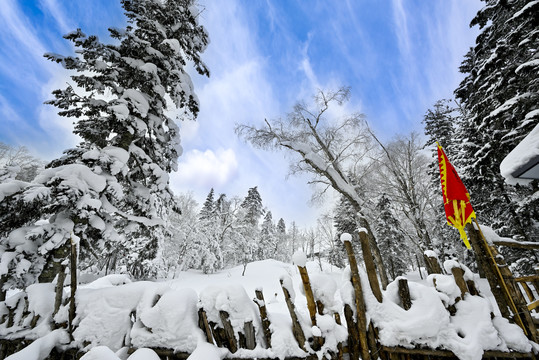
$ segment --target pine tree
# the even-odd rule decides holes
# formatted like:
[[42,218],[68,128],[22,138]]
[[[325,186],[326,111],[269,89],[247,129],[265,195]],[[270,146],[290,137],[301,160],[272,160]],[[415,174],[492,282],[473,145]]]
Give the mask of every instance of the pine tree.
[[[79,29],[64,36],[76,47],[76,56],[45,54],[47,58],[75,73],[71,78],[74,84],[53,92],[55,99],[47,102],[60,109],[59,115],[76,119],[74,132],[82,138],[81,143],[50,164],[31,184],[22,184],[0,192],[0,220],[3,224],[0,236],[5,251],[14,253],[2,259],[10,259],[1,266],[13,273],[16,285],[25,285],[33,282],[39,277],[43,280],[52,279],[66,255],[64,248],[70,239],[80,242],[83,257],[92,252],[127,254],[134,250],[138,253],[120,258],[135,276],[146,276],[151,268],[151,259],[157,255],[158,244],[164,239],[163,226],[167,218],[168,209],[175,205],[168,183],[168,173],[177,169],[177,159],[181,152],[178,126],[164,112],[171,107],[168,98],[189,117],[196,117],[199,107],[190,78],[184,67],[190,61],[201,75],[210,75],[200,56],[208,42],[208,35],[197,21],[198,11],[192,0],[122,0],[129,24],[125,29],[110,28],[111,37],[116,40],[116,44],[104,44],[95,36],[88,36]],[[12,241],[14,234],[27,247],[23,249]],[[49,221],[34,225],[41,218]]]
[[470,114],[459,128],[459,138],[467,141],[456,162],[461,171],[462,178],[471,194],[473,205],[479,218],[485,222],[489,222],[502,234],[530,240],[537,238],[537,226],[539,218],[537,197],[532,196],[538,184],[527,187],[512,187],[506,184],[500,174],[499,166],[504,157],[528,134],[537,123],[539,118],[539,88],[537,52],[539,45],[537,30],[539,3],[534,1],[522,0],[509,1],[485,0],[486,6],[478,12],[471,25],[477,25],[482,30],[476,40],[476,46],[469,51],[459,70],[467,75],[455,93]]
[[259,248],[258,253],[258,259],[262,260],[270,258],[275,258],[275,254],[274,250],[276,249],[277,239],[275,232],[275,226],[273,222],[272,215],[271,211],[267,211],[265,216],[261,227]]
[[375,222],[375,229],[379,243],[380,251],[390,274],[392,279],[405,274],[408,269],[408,265],[414,261],[409,257],[410,251],[402,229],[399,222],[394,216],[391,209],[391,201],[384,193],[379,199],[376,206],[376,212],[378,216]]
[[432,159],[428,167],[428,172],[431,178],[431,185],[434,193],[432,211],[434,215],[434,220],[431,224],[431,231],[433,239],[433,244],[441,259],[448,258],[459,258],[460,261],[465,261],[466,265],[470,265],[461,254],[464,247],[463,243],[447,225],[441,187],[436,143],[439,143],[450,157],[455,154],[456,150],[461,144],[456,138],[455,129],[456,125],[462,122],[464,116],[462,107],[458,106],[453,100],[445,99],[436,102],[432,109],[428,109],[423,119],[424,128],[424,132],[427,137],[424,147],[431,148]]
[[207,196],[199,215],[200,220],[204,220],[211,219],[215,214],[216,209],[216,205],[214,201],[214,189],[212,188]]
[[245,210],[246,208],[245,220],[249,223],[254,227],[258,227],[259,222],[260,218],[264,213],[261,196],[258,191],[257,186],[249,189],[248,194],[241,205]]

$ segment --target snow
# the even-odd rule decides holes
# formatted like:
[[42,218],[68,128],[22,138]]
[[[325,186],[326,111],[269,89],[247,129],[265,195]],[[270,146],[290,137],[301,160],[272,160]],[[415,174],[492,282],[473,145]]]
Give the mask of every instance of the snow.
[[105,188],[106,184],[106,178],[95,173],[87,166],[79,164],[71,164],[43,170],[35,179],[34,182],[40,184],[45,184],[57,180],[61,180],[60,184],[56,187],[63,188],[67,188],[71,191],[79,191],[82,193],[87,193],[92,190],[98,193],[102,192]]
[[342,235],[341,233],[340,240],[343,242],[347,241],[351,241],[352,239],[352,238],[351,234],[347,233],[343,233]]
[[57,329],[42,337],[38,339],[20,351],[14,354],[7,357],[6,360],[43,360],[48,357],[51,351],[56,345],[63,344],[67,344],[69,341],[69,335],[65,330],[61,329]]
[[198,344],[195,350],[188,358],[188,360],[219,360],[224,359],[228,352],[226,349],[220,348],[212,344],[206,342]]
[[524,166],[535,157],[539,157],[539,124],[537,124],[533,130],[504,158],[500,165],[500,169],[501,175],[505,178],[506,182],[513,185],[520,184],[528,184],[533,180],[527,179],[518,179],[513,176],[515,172],[521,167]]
[[293,262],[296,266],[305,267],[307,261],[307,257],[305,253],[303,251],[299,250],[294,253],[292,258],[293,260]]
[[[354,293],[350,280],[350,269],[340,270],[323,263],[322,270],[316,262],[306,262],[305,266],[309,272],[314,296],[325,304],[324,315],[316,315],[316,326],[311,325],[304,294],[294,291],[302,288],[301,277],[295,266],[272,260],[249,263],[247,272],[242,277],[243,265],[208,275],[195,271],[183,271],[176,280],[132,282],[127,276],[118,274],[106,276],[86,285],[80,285],[77,295],[77,315],[74,336],[76,345],[88,351],[83,360],[158,359],[150,348],[162,347],[191,354],[189,359],[217,360],[232,356],[239,358],[281,358],[307,355],[299,347],[292,334],[291,321],[279,281],[289,290],[294,301],[298,317],[307,338],[320,335],[325,338],[325,345],[316,355],[322,359],[329,349],[335,350],[338,343],[345,341],[348,335],[345,325],[337,325],[332,314],[337,310],[343,319],[343,304],[353,304]],[[467,294],[459,302],[460,292],[451,275],[433,274],[423,281],[410,276],[408,280],[412,305],[409,310],[403,310],[398,293],[398,277],[383,293],[383,301],[379,304],[370,289],[365,271],[359,269],[367,310],[367,316],[379,330],[379,338],[382,345],[412,347],[421,346],[451,350],[462,360],[479,360],[485,350],[512,350],[530,352],[532,347],[519,327],[500,317],[487,287],[482,282],[478,284],[484,297]],[[198,310],[201,306],[205,309],[209,321],[221,326],[219,311],[226,311],[238,339],[246,321],[253,321],[257,345],[254,350],[240,349],[233,355],[226,349],[207,343],[205,335],[198,326]],[[52,311],[55,287],[51,284],[37,284],[9,297],[5,305],[22,310],[26,293],[29,300],[28,310],[47,318]],[[27,356],[18,355],[12,359],[36,359],[64,340],[65,332],[47,330],[34,345],[23,350]],[[264,291],[272,335],[272,349],[265,349],[258,310],[252,299],[256,289]],[[478,278],[463,265],[451,260],[443,264],[448,273],[455,266],[465,269],[465,277]],[[139,348],[128,357],[124,346]],[[447,309],[448,305],[455,305],[456,313],[452,316]],[[60,311],[65,318],[66,305]],[[0,325],[3,334],[8,330]]]

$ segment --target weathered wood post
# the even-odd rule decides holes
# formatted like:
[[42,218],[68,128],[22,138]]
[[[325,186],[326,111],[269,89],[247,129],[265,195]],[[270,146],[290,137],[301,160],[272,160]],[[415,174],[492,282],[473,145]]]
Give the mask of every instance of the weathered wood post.
[[70,297],[69,318],[69,333],[72,340],[73,338],[74,324],[73,324],[76,314],[76,294],[78,282],[77,277],[77,260],[78,256],[77,251],[77,242],[75,239],[73,234],[71,234],[70,245],[71,243],[70,264],[70,285],[71,293]]
[[255,292],[256,298],[254,301],[257,305],[259,309],[261,320],[264,336],[266,343],[266,348],[271,348],[271,338],[270,323],[265,302],[263,295],[262,289],[256,289]]
[[436,254],[432,250],[428,250],[424,252],[424,259],[425,261],[428,274],[441,274],[443,273]]
[[206,336],[207,342],[214,344],[212,333],[208,322],[207,317],[205,310],[201,307],[198,312],[199,318],[199,326],[204,332]]
[[233,327],[232,326],[229,319],[229,314],[225,311],[220,310],[219,313],[220,318],[224,329],[227,341],[228,341],[229,349],[232,352],[230,353],[234,353],[238,350],[238,346]]
[[366,269],[370,286],[372,290],[374,295],[378,301],[378,302],[382,302],[382,295],[378,278],[376,271],[374,260],[371,249],[369,245],[368,235],[366,229],[359,229],[359,237]]
[[469,290],[465,280],[464,279],[464,270],[459,267],[455,266],[450,269],[455,280],[456,285],[459,287],[461,294],[461,299],[464,299],[465,294],[469,292]]
[[341,236],[341,241],[343,241],[348,257],[351,269],[352,283],[354,289],[356,306],[357,323],[358,327],[360,346],[361,356],[362,360],[370,360],[369,345],[368,346],[367,333],[366,308],[360,279],[356,260],[351,243],[352,238],[350,234],[344,233]]
[[493,261],[489,261],[490,256],[485,243],[478,232],[470,222],[465,227],[466,231],[468,234],[469,241],[476,256],[477,264],[481,268],[483,273],[487,279],[492,292],[502,316],[508,319],[510,318],[509,304],[506,299],[494,267],[497,266]]
[[481,230],[476,220],[477,231],[473,226],[469,229],[473,229],[476,235],[480,240],[481,246],[485,248],[485,252],[488,256],[487,258],[498,283],[498,285],[502,287],[501,291],[505,297],[506,302],[510,307],[516,321],[523,329],[525,333],[532,341],[537,342],[537,331],[523,295],[518,288],[512,273],[505,261],[494,246],[489,245]]
[[348,333],[349,334],[348,339],[348,351],[352,360],[358,360],[360,357],[360,343],[359,330],[356,322],[353,315],[353,310],[349,304],[345,304],[344,309],[344,314],[347,325]]
[[398,281],[398,293],[402,303],[404,310],[409,310],[411,307],[411,300],[408,283],[407,279],[401,277]]
[[281,277],[280,282],[284,295],[285,299],[290,315],[292,319],[292,328],[293,334],[300,348],[304,351],[306,351],[305,344],[306,339],[302,328],[298,320],[297,315],[295,312],[295,307],[293,302],[292,302],[290,294],[284,283],[284,279]]

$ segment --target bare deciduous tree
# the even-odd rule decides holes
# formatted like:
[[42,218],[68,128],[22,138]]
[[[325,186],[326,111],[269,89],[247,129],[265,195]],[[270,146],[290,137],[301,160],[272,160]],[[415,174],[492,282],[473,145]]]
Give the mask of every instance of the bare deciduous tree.
[[335,91],[320,91],[314,96],[313,103],[309,105],[304,102],[297,103],[284,119],[265,120],[265,126],[240,125],[236,127],[236,133],[257,147],[265,149],[273,149],[284,148],[300,156],[300,160],[291,164],[292,173],[304,172],[312,175],[312,183],[322,185],[325,191],[331,187],[344,196],[352,205],[357,214],[357,222],[359,226],[367,229],[383,287],[387,285],[387,277],[373,233],[366,218],[362,213],[362,201],[347,173],[363,162],[367,153],[371,150],[371,138],[363,115],[358,113],[342,114],[342,105],[350,99],[350,88],[343,87]]

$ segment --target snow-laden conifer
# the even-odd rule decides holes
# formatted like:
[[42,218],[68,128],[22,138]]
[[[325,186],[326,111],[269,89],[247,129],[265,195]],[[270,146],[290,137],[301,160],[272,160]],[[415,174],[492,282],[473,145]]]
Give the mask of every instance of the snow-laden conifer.
[[[74,131],[82,140],[76,147],[65,151],[64,156],[54,161],[31,183],[5,183],[0,186],[0,209],[2,226],[2,274],[9,272],[13,283],[24,285],[34,282],[41,274],[43,281],[51,279],[65,255],[64,247],[71,238],[79,238],[83,256],[102,253],[101,257],[119,256],[133,274],[140,276],[148,274],[150,262],[156,255],[169,209],[175,205],[169,186],[169,172],[177,169],[177,159],[181,152],[179,128],[165,112],[176,107],[187,117],[196,117],[200,107],[185,67],[190,62],[201,75],[210,75],[200,56],[209,41],[204,28],[198,24],[199,10],[193,0],[121,0],[130,25],[123,29],[110,28],[110,33],[115,42],[111,44],[102,43],[97,36],[87,35],[79,29],[63,36],[76,47],[76,55],[68,56],[49,54],[44,55],[73,73],[67,87],[53,91],[54,99],[47,102],[60,110],[59,114],[75,121]],[[52,266],[49,277],[43,271]]]

